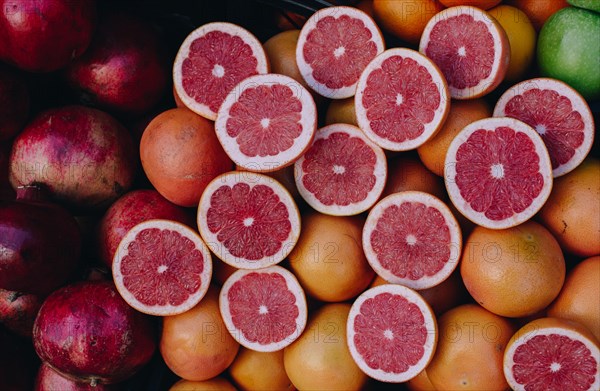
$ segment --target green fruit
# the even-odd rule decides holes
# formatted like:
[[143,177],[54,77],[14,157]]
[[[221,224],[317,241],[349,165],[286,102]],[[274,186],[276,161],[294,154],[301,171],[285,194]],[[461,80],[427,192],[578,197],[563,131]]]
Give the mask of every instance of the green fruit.
[[583,8],[597,12],[600,12],[600,1],[598,0],[567,0],[568,3],[574,6],[581,8]]
[[539,34],[537,52],[538,62],[542,75],[562,80],[577,90],[586,98],[592,100],[600,97],[600,44],[598,43],[600,35],[600,14],[578,8],[568,7],[560,10],[554,14],[547,20]]

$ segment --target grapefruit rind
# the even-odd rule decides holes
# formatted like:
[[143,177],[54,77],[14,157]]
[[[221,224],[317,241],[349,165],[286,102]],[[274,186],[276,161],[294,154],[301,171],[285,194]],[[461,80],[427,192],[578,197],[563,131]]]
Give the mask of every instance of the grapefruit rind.
[[217,112],[212,110],[208,105],[198,102],[186,92],[183,86],[182,63],[189,57],[191,45],[198,39],[213,31],[221,31],[240,38],[251,47],[254,58],[257,60],[257,74],[266,74],[269,70],[269,63],[265,52],[259,40],[249,31],[235,24],[226,22],[212,22],[203,25],[191,32],[184,40],[179,49],[174,62],[173,71],[174,93],[187,108],[199,115],[213,121],[217,118]]
[[[219,299],[219,306],[222,317],[226,325],[227,329],[234,339],[243,346],[249,349],[260,352],[272,352],[281,350],[295,341],[303,332],[307,323],[308,313],[306,298],[303,290],[300,284],[294,275],[290,271],[280,266],[276,265],[265,268],[253,270],[245,270],[241,269],[236,271],[226,280],[221,289]],[[251,273],[262,273],[269,274],[276,273],[282,276],[285,280],[289,291],[293,293],[299,313],[295,321],[295,329],[293,333],[287,336],[284,340],[271,343],[265,345],[248,340],[244,333],[235,326],[231,314],[228,293],[232,286],[242,278]]]
[[[462,249],[462,235],[460,227],[456,219],[449,208],[438,198],[425,192],[411,191],[405,191],[392,194],[379,201],[370,211],[364,224],[362,238],[363,247],[367,260],[376,273],[387,282],[394,284],[400,284],[416,290],[428,289],[441,283],[447,279],[457,267],[460,257]],[[399,205],[405,202],[419,203],[428,207],[432,207],[438,210],[442,215],[450,233],[450,257],[441,270],[431,276],[425,276],[417,280],[397,276],[387,269],[379,262],[377,254],[373,248],[371,240],[371,234],[376,227],[379,219],[388,207],[394,205]],[[398,262],[402,262],[401,254],[398,254]]]
[[[518,225],[530,219],[540,210],[547,200],[552,190],[553,180],[551,164],[548,152],[542,139],[536,131],[524,122],[508,117],[497,117],[478,120],[464,127],[453,139],[446,154],[444,169],[444,180],[450,200],[460,213],[475,224],[491,229],[504,229]],[[459,148],[474,132],[481,129],[493,130],[499,127],[509,127],[515,131],[525,133],[534,144],[536,153],[539,158],[539,171],[543,178],[543,187],[537,197],[531,201],[530,205],[523,211],[503,220],[491,220],[484,213],[474,210],[461,194],[456,182],[456,155]]]
[[[200,234],[204,240],[211,252],[228,265],[241,269],[259,269],[274,265],[282,261],[293,249],[300,235],[300,214],[297,206],[291,195],[285,187],[276,180],[266,175],[247,171],[233,171],[222,174],[211,181],[207,186],[200,199],[197,214],[197,222]],[[291,229],[287,239],[282,242],[281,248],[276,254],[256,260],[251,260],[233,255],[219,240],[216,233],[210,231],[207,221],[207,213],[211,206],[211,197],[215,191],[223,186],[231,187],[239,183],[244,183],[252,187],[256,185],[265,185],[271,188],[281,202],[285,204],[291,225]]]
[[[304,152],[310,145],[314,137],[317,124],[317,111],[315,103],[309,91],[298,82],[290,77],[278,74],[262,74],[249,77],[243,80],[235,87],[229,93],[222,104],[217,115],[215,123],[216,134],[227,155],[234,161],[236,165],[246,170],[257,172],[268,172],[277,170],[293,164]],[[229,113],[231,108],[245,90],[263,85],[270,87],[277,84],[288,87],[294,97],[301,101],[302,106],[300,123],[303,129],[301,134],[296,138],[290,148],[274,156],[248,156],[243,153],[235,137],[231,137],[227,131],[227,121],[231,117]],[[276,104],[280,102],[272,102]]]
[[[212,276],[212,260],[210,252],[208,248],[197,233],[183,224],[168,220],[158,219],[152,219],[140,223],[130,229],[122,239],[114,255],[112,266],[112,274],[117,290],[126,302],[132,307],[138,311],[149,315],[160,316],[167,316],[176,315],[187,311],[197,305],[205,295],[209,287]],[[146,229],[152,229],[171,230],[177,232],[194,243],[196,249],[202,253],[203,261],[203,270],[200,276],[201,281],[201,285],[198,291],[192,295],[183,303],[177,306],[169,305],[163,305],[149,306],[139,301],[125,286],[123,280],[124,278],[121,270],[122,260],[128,253],[128,247],[136,238],[139,233]]]
[[[443,75],[437,65],[426,56],[414,50],[406,48],[393,48],[385,51],[372,60],[362,74],[357,84],[355,99],[356,117],[358,125],[361,129],[371,140],[384,149],[392,151],[408,151],[419,147],[433,137],[442,126],[449,112],[450,106],[450,96],[447,83]],[[438,91],[440,95],[440,103],[438,107],[435,111],[434,117],[429,123],[425,124],[423,133],[415,139],[411,139],[401,142],[396,142],[380,136],[373,130],[367,116],[367,110],[363,104],[363,98],[367,83],[369,77],[374,70],[380,70],[383,62],[388,59],[396,56],[404,58],[410,58],[426,69],[432,79],[432,82],[438,87]],[[415,88],[419,88],[418,83],[415,83]],[[411,83],[412,79],[406,82]]]
[[584,140],[574,156],[568,162],[557,167],[552,171],[555,178],[569,173],[582,163],[591,150],[593,146],[595,131],[594,119],[590,108],[583,97],[574,89],[564,82],[550,78],[536,78],[523,81],[507,89],[497,102],[493,114],[494,117],[502,117],[506,116],[505,107],[510,100],[532,89],[552,90],[569,99],[573,109],[581,115],[584,123]]
[[312,74],[313,70],[312,66],[304,59],[303,48],[306,43],[308,34],[314,29],[319,21],[324,18],[330,16],[334,17],[344,15],[359,19],[363,22],[365,26],[371,33],[371,41],[375,43],[377,50],[377,54],[383,53],[385,46],[383,36],[377,25],[369,15],[357,8],[345,6],[334,6],[324,8],[314,13],[304,24],[300,32],[296,48],[296,61],[301,75],[309,87],[319,94],[327,98],[336,99],[342,99],[354,96],[358,79],[351,85],[336,89],[330,88],[316,80]]
[[480,81],[476,86],[459,89],[448,83],[450,95],[453,99],[473,99],[486,95],[497,87],[503,80],[509,65],[510,59],[510,45],[505,31],[495,19],[485,11],[473,6],[455,6],[443,10],[430,19],[422,33],[418,51],[427,56],[426,51],[430,41],[430,36],[433,29],[438,22],[465,14],[472,16],[474,20],[484,22],[493,38],[494,44],[494,58],[490,74],[488,77]]
[[[413,290],[402,285],[392,284],[384,284],[369,289],[365,291],[357,297],[351,307],[347,322],[347,343],[352,357],[361,370],[370,377],[383,382],[396,383],[405,382],[415,377],[426,368],[433,357],[437,345],[438,331],[436,318],[429,304],[424,300],[420,294]],[[417,306],[423,315],[427,331],[427,335],[425,343],[423,347],[424,351],[423,355],[416,364],[410,367],[408,371],[401,373],[389,373],[382,370],[369,367],[365,360],[360,354],[357,349],[354,340],[355,335],[354,324],[355,318],[359,315],[362,304],[367,300],[377,296],[382,293],[388,293],[401,296]]]
[[327,205],[323,203],[312,193],[307,189],[303,183],[303,179],[305,174],[302,167],[306,154],[302,156],[295,162],[294,177],[298,191],[302,198],[314,209],[322,213],[335,216],[347,216],[359,214],[371,208],[377,201],[383,192],[386,183],[387,175],[387,161],[384,153],[382,149],[365,136],[363,132],[357,127],[351,124],[331,124],[317,130],[313,143],[322,139],[327,139],[331,135],[339,132],[347,134],[351,137],[355,137],[360,139],[376,154],[376,163],[372,173],[376,178],[376,182],[366,198],[359,202],[346,205]]
[[[594,381],[587,390],[591,391],[600,389],[600,349],[592,334],[577,323],[556,318],[540,318],[527,324],[515,333],[508,343],[504,353],[503,364],[503,369],[504,375],[511,389],[517,391],[526,391],[525,385],[517,381],[514,376],[512,368],[514,364],[514,355],[518,347],[525,344],[534,337],[554,334],[567,337],[580,342],[590,351],[592,356],[596,359],[597,367]],[[581,356],[574,359],[580,360]]]

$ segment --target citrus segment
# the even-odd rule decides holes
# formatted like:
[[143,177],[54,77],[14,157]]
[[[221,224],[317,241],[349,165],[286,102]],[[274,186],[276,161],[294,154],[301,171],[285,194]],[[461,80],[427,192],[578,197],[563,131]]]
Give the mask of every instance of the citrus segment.
[[420,42],[419,51],[429,57],[441,70],[447,81],[451,97],[457,99],[470,99],[485,95],[497,87],[503,79],[507,70],[510,58],[510,48],[506,34],[495,19],[481,9],[469,6],[458,6],[445,9],[430,20],[425,28]]
[[563,175],[571,171],[583,161],[592,148],[595,130],[594,120],[589,107],[581,95],[564,82],[548,78],[537,78],[521,82],[508,89],[499,99],[494,110],[494,116],[499,117],[509,116],[518,119],[528,124],[538,132],[544,141],[549,153],[552,165],[554,177]]
[[579,324],[556,318],[541,318],[528,323],[516,333],[510,340],[504,355],[504,373],[509,384],[513,390],[597,390],[600,386],[600,351],[597,342],[591,334]]
[[363,230],[363,248],[370,264],[377,274],[389,282],[404,285],[414,289],[424,289],[432,287],[447,279],[458,264],[462,243],[460,227],[448,207],[436,197],[423,192],[406,191],[393,194],[381,200],[371,209]]
[[195,306],[204,296],[209,286],[212,272],[212,264],[210,252],[197,233],[182,224],[167,220],[149,220],[136,225],[130,229],[120,242],[113,260],[112,271],[116,287],[127,303],[137,310],[144,313],[163,316],[179,314]]
[[298,338],[303,331],[307,321],[307,306],[303,290],[293,274],[280,266],[273,266],[258,270],[238,270],[226,281],[221,290],[219,303],[224,322],[232,335],[241,345],[256,351],[269,352],[281,350]]
[[231,89],[246,77],[257,74],[263,74],[268,72],[268,63],[266,55],[260,43],[250,32],[235,24],[220,22],[213,22],[199,27],[187,36],[178,52],[174,63],[173,74],[175,92],[186,107],[207,119],[215,120],[219,107]]
[[239,167],[254,171],[274,171],[291,164],[308,148],[315,134],[317,118],[316,107],[311,95],[301,84],[288,76],[272,74],[249,76],[231,90],[220,107],[215,124],[215,130],[221,144],[228,155]]
[[432,311],[419,294],[409,288],[399,285],[387,284],[371,288],[359,296],[352,305],[347,323],[347,340],[353,358],[362,371],[374,379],[386,382],[404,382],[416,376],[427,366],[433,355],[437,339],[437,325]]
[[445,161],[445,181],[449,196],[456,207],[463,215],[477,224],[488,228],[499,229],[515,226],[531,218],[543,205],[549,196],[552,186],[552,171],[548,152],[540,136],[528,125],[515,119],[503,117],[483,119],[474,122],[467,126],[454,138],[448,150]]
[[301,195],[308,204],[321,213],[336,215],[354,215],[369,209],[378,199],[384,189],[387,173],[387,163],[383,150],[370,141],[357,127],[347,124],[332,124],[318,130],[313,143],[302,157],[295,162],[295,176],[296,184]]
[[443,76],[435,64],[425,56],[413,50],[404,48],[394,48],[386,51],[370,62],[358,81],[355,98],[356,116],[359,126],[371,140],[383,148],[395,151],[415,149],[429,139],[442,125],[448,113],[450,102],[447,86]]
[[370,16],[356,8],[341,6],[323,8],[313,14],[302,27],[296,50],[296,61],[302,76],[310,87],[324,97],[338,99],[354,96],[356,84],[363,70],[372,59],[384,50],[384,43],[380,31]]
[[244,269],[255,269],[273,265],[284,259],[293,248],[298,238],[300,230],[299,212],[293,199],[286,189],[276,180],[265,175],[240,171],[235,171],[218,176],[208,185],[200,200],[197,217],[200,233],[213,253],[222,260],[232,266]]

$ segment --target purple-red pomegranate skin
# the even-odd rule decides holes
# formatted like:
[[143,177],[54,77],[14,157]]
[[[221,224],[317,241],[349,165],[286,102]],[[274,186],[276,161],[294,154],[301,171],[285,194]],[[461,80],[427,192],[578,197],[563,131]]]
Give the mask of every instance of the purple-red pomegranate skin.
[[66,106],[66,107],[45,111],[32,120],[15,140],[10,157],[9,178],[13,187],[38,183],[48,189],[52,198],[80,209],[90,209],[107,206],[130,188],[134,178],[138,152],[128,131],[113,117],[102,111],[82,106]]
[[49,72],[63,68],[73,59],[81,55],[89,45],[91,41],[96,22],[96,0],[0,0],[0,59],[27,71],[34,72]]
[[64,287],[51,294],[44,302],[34,323],[33,336],[34,347],[40,358],[66,377],[92,384],[110,384],[119,382],[130,377],[150,360],[156,348],[155,334],[149,317],[136,311],[123,300],[112,282],[104,281],[86,281]]
[[75,220],[68,211],[56,204],[40,200],[39,189],[31,187],[24,189],[20,189],[16,201],[0,201],[0,289],[27,293],[48,294],[66,282],[78,264],[81,251],[81,233]]
[[155,190],[134,190],[124,195],[112,204],[103,217],[99,225],[98,236],[99,254],[102,260],[107,266],[111,267],[115,252],[120,242],[127,232],[136,225],[142,222],[153,219],[165,219],[179,222],[189,226],[193,226],[194,220],[190,214],[183,208],[172,203],[167,200]]
[[79,58],[71,63],[66,70],[68,82],[79,94],[81,100],[85,103],[92,104],[105,109],[125,113],[137,114],[145,112],[155,106],[166,92],[169,84],[170,67],[166,60],[165,49],[158,34],[149,23],[123,13],[117,13],[100,20],[97,31],[88,50]]
[[8,140],[14,137],[24,126],[28,116],[30,103],[30,99],[28,89],[23,80],[14,72],[0,66],[0,142]]
[[65,377],[53,369],[46,363],[42,363],[39,370],[34,389],[34,391],[116,391],[117,387],[113,385],[108,385],[98,384],[93,386],[88,382],[79,382]]
[[37,295],[17,292],[0,289],[0,321],[6,328],[15,333],[25,337],[32,337],[33,324],[43,300]]

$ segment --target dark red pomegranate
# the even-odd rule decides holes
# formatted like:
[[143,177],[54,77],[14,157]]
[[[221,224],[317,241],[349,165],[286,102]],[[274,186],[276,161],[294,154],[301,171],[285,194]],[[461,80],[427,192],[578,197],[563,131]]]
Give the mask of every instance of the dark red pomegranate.
[[14,141],[10,158],[9,179],[14,187],[32,184],[40,184],[46,186],[54,200],[63,201],[78,208],[90,208],[106,206],[130,188],[132,184],[136,167],[137,153],[130,134],[116,119],[104,112],[81,106],[68,106],[62,108],[49,110],[37,116]]
[[170,69],[160,37],[150,24],[145,21],[123,13],[114,13],[100,20],[97,31],[88,50],[79,58],[70,64],[66,71],[68,82],[79,94],[83,102],[119,112],[138,114],[149,110],[157,104],[167,90],[170,76]]
[[24,127],[29,111],[30,99],[27,87],[23,80],[14,72],[0,65],[0,142],[8,140],[14,137]]
[[41,294],[46,294],[63,285],[76,267],[80,256],[81,248],[81,235],[75,219],[62,207],[42,200],[40,189],[35,187],[18,188],[17,201],[0,201],[0,288],[12,291]]
[[113,385],[108,385],[98,384],[93,386],[88,382],[79,382],[65,377],[53,369],[46,363],[42,363],[39,369],[35,384],[34,391],[116,391],[117,387]]
[[103,217],[99,225],[98,236],[99,254],[103,262],[110,267],[112,263],[113,256],[121,240],[130,229],[139,223],[152,219],[165,219],[177,221],[190,226],[194,226],[194,220],[185,209],[170,202],[163,197],[155,190],[134,190],[124,195],[111,205]]
[[0,321],[6,328],[19,335],[27,337],[31,337],[35,318],[41,306],[42,301],[38,295],[5,290],[0,288]]
[[34,323],[33,336],[34,347],[40,358],[66,377],[93,385],[117,383],[130,377],[150,360],[156,348],[155,334],[149,317],[136,311],[122,299],[112,282],[104,281],[85,281],[64,287],[51,294],[44,302]]
[[96,11],[96,4],[94,0],[0,0],[0,58],[22,69],[33,72],[48,72],[60,69],[67,65],[70,61],[83,53],[90,43],[95,25]]

